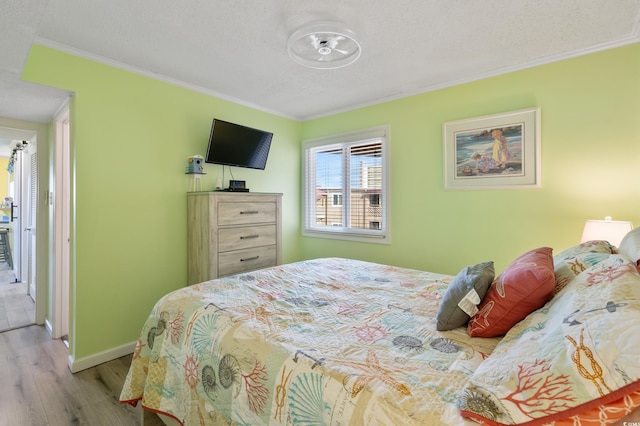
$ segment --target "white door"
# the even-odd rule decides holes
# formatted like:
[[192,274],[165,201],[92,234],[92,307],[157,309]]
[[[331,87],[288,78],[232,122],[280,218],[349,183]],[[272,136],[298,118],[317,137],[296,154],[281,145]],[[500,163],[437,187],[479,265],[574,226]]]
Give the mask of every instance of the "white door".
[[35,143],[31,143],[25,150],[25,166],[28,162],[28,175],[25,170],[24,177],[28,180],[25,182],[26,192],[25,203],[28,210],[25,216],[23,238],[23,254],[24,258],[22,272],[23,270],[23,278],[28,284],[29,294],[34,301],[36,300],[36,232],[37,206],[37,197],[38,183],[37,174],[38,170],[37,165],[37,147]]

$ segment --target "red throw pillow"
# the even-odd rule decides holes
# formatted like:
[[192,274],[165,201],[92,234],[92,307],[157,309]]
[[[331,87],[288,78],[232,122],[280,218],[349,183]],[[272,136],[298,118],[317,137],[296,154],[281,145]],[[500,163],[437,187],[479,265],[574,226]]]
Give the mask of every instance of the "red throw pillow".
[[551,248],[543,247],[528,252],[515,259],[493,282],[482,302],[478,307],[478,312],[469,320],[467,333],[472,337],[494,337],[504,335],[510,328],[523,319],[530,313],[544,305],[551,298],[555,284],[553,257]]

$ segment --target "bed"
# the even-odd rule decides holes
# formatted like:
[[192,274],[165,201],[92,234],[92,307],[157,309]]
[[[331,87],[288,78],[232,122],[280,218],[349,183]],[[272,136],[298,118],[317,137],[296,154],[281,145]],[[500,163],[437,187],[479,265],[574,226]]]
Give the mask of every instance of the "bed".
[[[157,302],[143,327],[120,398],[121,402],[138,405],[185,425],[331,425],[606,424],[616,421],[636,421],[640,399],[640,278],[636,246],[621,251],[601,240],[574,246],[553,256],[551,248],[541,247],[522,254],[497,275],[491,261],[469,266],[453,276],[348,259],[328,258],[303,261],[213,280],[174,291]],[[640,247],[637,230],[632,242]]]

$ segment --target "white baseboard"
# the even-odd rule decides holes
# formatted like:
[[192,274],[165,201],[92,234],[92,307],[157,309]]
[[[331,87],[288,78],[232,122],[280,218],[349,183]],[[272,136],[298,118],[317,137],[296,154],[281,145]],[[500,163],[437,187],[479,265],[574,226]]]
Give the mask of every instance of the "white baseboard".
[[70,354],[68,360],[68,366],[72,373],[75,373],[121,357],[133,353],[137,342],[134,342],[114,348],[76,360]]
[[46,329],[50,335],[51,336],[53,336],[53,330],[52,325],[48,318],[45,318],[45,322],[44,324]]

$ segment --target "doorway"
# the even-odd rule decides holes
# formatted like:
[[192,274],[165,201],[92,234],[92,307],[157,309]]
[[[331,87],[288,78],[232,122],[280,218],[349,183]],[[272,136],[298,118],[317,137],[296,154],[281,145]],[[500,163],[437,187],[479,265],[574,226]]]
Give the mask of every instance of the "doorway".
[[1,204],[0,215],[0,331],[22,327],[36,323],[36,302],[37,298],[35,256],[35,229],[37,206],[37,199],[32,193],[37,194],[37,132],[16,129],[0,128],[0,153],[3,177],[0,181]]

